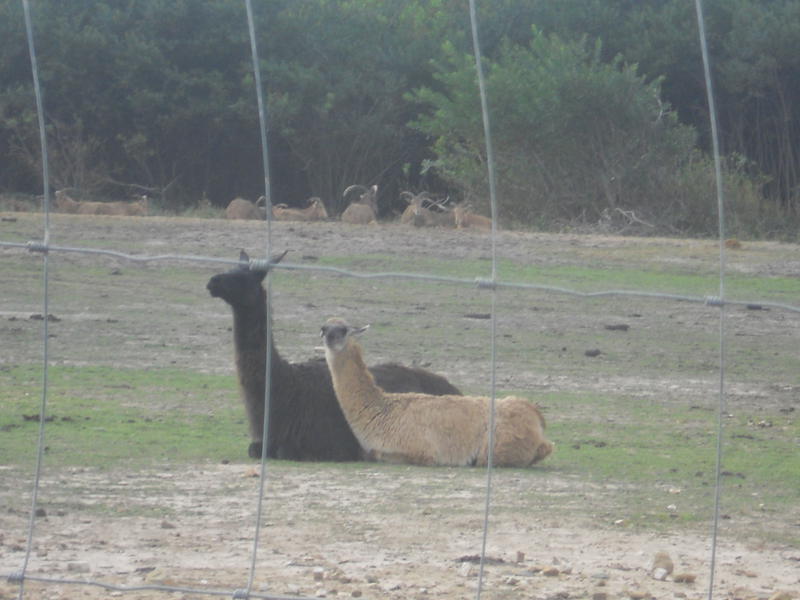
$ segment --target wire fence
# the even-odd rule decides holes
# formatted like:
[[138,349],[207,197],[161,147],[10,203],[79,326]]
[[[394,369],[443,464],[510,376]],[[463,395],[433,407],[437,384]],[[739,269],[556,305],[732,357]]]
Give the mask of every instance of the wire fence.
[[[249,260],[250,269],[319,272],[360,279],[392,279],[441,283],[453,286],[466,286],[491,292],[490,364],[491,368],[490,436],[494,433],[497,351],[496,347],[497,329],[496,294],[504,290],[536,291],[579,298],[630,297],[696,303],[719,308],[719,394],[713,517],[711,525],[712,553],[710,560],[708,598],[713,598],[721,488],[720,479],[723,445],[723,415],[725,411],[726,353],[725,308],[730,306],[765,307],[800,313],[800,306],[756,299],[728,299],[725,290],[725,237],[721,173],[716,121],[705,37],[701,0],[695,0],[709,104],[717,181],[719,220],[719,296],[699,296],[619,289],[586,292],[558,286],[501,280],[497,277],[497,204],[491,130],[482,64],[475,0],[469,0],[469,11],[486,145],[492,220],[491,243],[491,276],[487,278],[465,278],[410,272],[370,272],[334,267],[285,263],[273,264],[269,258]],[[25,552],[20,570],[5,575],[10,583],[19,584],[19,600],[25,596],[25,581],[51,584],[92,586],[119,593],[146,591],[189,593],[198,595],[281,600],[302,597],[259,593],[252,590],[259,546],[265,483],[268,479],[267,438],[262,445],[261,470],[257,492],[255,526],[247,583],[243,589],[227,590],[201,589],[164,585],[124,586],[87,579],[44,577],[27,573],[34,538],[45,438],[48,391],[48,338],[49,291],[48,256],[53,253],[76,254],[110,257],[136,263],[192,262],[209,264],[240,265],[240,261],[205,256],[174,254],[145,255],[109,250],[56,245],[50,242],[50,195],[44,115],[30,10],[28,0],[22,0],[41,137],[44,190],[44,231],[42,241],[16,242],[0,241],[0,247],[23,250],[42,255],[43,268],[42,381],[36,463]],[[265,256],[271,256],[272,243],[267,138],[267,115],[263,94],[251,1],[245,0],[255,79],[265,181],[265,195],[268,200],[265,239]],[[477,590],[477,599],[482,593],[492,499],[493,445],[490,437]],[[267,296],[267,350],[271,349],[271,297]],[[266,407],[270,401],[270,356],[266,361]],[[267,408],[263,428],[266,436],[269,431],[269,412]]]

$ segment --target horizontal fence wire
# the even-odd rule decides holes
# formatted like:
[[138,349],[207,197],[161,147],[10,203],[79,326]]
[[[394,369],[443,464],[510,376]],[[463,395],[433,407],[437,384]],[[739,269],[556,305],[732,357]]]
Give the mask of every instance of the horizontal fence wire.
[[[723,299],[715,295],[703,296],[664,292],[653,292],[644,290],[614,289],[587,291],[545,284],[476,277],[460,277],[412,272],[379,272],[363,271],[323,265],[308,265],[283,262],[276,264],[267,259],[251,259],[247,263],[250,269],[265,270],[307,271],[333,274],[356,279],[384,279],[413,280],[434,283],[454,284],[475,287],[482,289],[530,290],[558,294],[587,299],[618,296],[668,300],[702,304],[715,307],[730,306],[772,308],[800,314],[800,305],[757,299]],[[36,242],[21,243],[0,241],[0,247],[16,248],[45,253],[51,252],[74,253],[105,256],[129,261],[133,263],[146,263],[162,261],[170,261],[234,265],[244,265],[242,261],[208,256],[172,254],[150,255],[130,254],[113,250],[47,245]]]

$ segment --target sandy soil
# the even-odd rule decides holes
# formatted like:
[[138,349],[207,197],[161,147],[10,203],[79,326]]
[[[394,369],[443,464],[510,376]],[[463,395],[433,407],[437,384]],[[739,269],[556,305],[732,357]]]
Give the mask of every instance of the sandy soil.
[[[439,469],[360,467],[340,470],[278,465],[268,468],[263,519],[253,591],[266,594],[326,597],[409,598],[459,598],[475,596],[478,568],[475,559],[481,547],[482,506],[485,481],[481,474]],[[81,492],[78,508],[39,518],[28,574],[133,587],[165,585],[204,590],[233,590],[246,586],[253,547],[258,471],[245,465],[199,465],[190,472],[117,473],[110,477],[80,470],[43,483],[44,496],[61,488],[63,493]],[[559,481],[557,475],[535,477],[499,472],[494,479],[494,510],[490,523],[483,591],[484,598],[707,598],[710,545],[708,536],[630,533],[623,524],[593,523],[591,514],[582,522],[559,522],[536,512],[536,491],[550,493],[568,488],[571,494],[591,493],[578,483]],[[797,591],[800,584],[800,550],[761,543],[738,543],[722,537],[717,553],[715,598],[768,598],[778,591]],[[28,584],[26,597],[46,599],[128,597],[146,599],[174,597],[157,590],[134,591],[121,596],[99,587]],[[3,515],[0,554],[3,570],[19,568],[23,554],[25,523],[22,513]],[[664,580],[654,579],[649,566],[657,551],[669,554],[675,571]],[[179,515],[165,518],[135,516],[138,507],[159,507]],[[0,584],[1,598],[15,598],[16,585]],[[90,507],[96,503],[111,507],[112,514],[97,515]],[[187,591],[177,598],[200,598]],[[695,579],[689,583],[677,582],[682,576]]]

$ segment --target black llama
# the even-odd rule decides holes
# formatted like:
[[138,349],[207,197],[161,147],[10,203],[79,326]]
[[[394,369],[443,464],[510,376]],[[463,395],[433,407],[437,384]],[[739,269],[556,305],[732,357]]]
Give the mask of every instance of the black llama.
[[[300,363],[290,363],[281,357],[273,341],[271,347],[271,379],[269,429],[267,455],[272,458],[313,461],[356,461],[365,457],[342,412],[335,395],[329,371],[323,357]],[[266,338],[267,323],[266,294],[263,283],[267,270],[249,269],[249,256],[242,249],[238,268],[212,276],[207,285],[210,294],[227,302],[233,308],[235,359],[241,393],[247,411],[251,440],[248,453],[251,458],[261,458],[262,450],[265,392]],[[370,368],[377,384],[387,392],[419,392],[437,395],[460,395],[460,391],[441,376],[424,369],[392,363],[383,363]],[[273,264],[282,259],[281,255],[270,260]]]

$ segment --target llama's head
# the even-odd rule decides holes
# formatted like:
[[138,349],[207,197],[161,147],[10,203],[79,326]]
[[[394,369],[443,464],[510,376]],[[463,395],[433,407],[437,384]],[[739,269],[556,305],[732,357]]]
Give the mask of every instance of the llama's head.
[[271,265],[276,264],[285,256],[286,252],[272,257],[266,269],[262,268],[250,268],[250,257],[243,249],[240,253],[239,264],[232,270],[212,276],[206,286],[211,296],[223,299],[233,307],[242,307],[240,308],[263,306],[264,298],[264,291],[262,283]]
[[329,318],[322,327],[320,335],[324,339],[326,351],[339,352],[344,349],[350,339],[363,333],[370,327],[367,325],[359,328],[351,326],[344,320],[340,318]]

